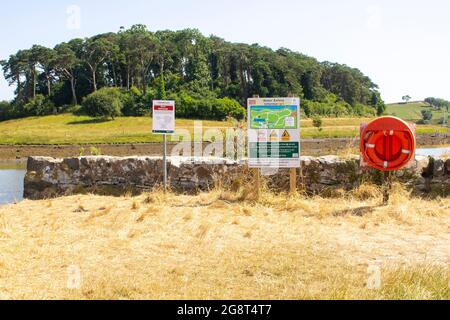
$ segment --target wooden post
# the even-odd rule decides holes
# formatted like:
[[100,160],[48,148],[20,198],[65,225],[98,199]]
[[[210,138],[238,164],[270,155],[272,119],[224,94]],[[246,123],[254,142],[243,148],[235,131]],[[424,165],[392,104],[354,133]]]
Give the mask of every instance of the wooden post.
[[390,172],[386,171],[384,172],[383,183],[383,204],[387,206],[390,198],[391,182],[390,176]]
[[[255,178],[256,196],[256,197],[259,202],[261,195],[261,172],[259,168],[255,168],[254,170]],[[253,95],[253,98],[257,99],[261,97],[258,95]]]
[[295,194],[297,191],[297,169],[295,168],[291,168],[290,171],[290,192],[291,194]]
[[[290,171],[290,194],[295,194],[297,191],[297,169],[295,168],[291,168]],[[288,97],[290,98],[294,98],[294,94],[291,92],[289,92]]]
[[261,174],[260,169],[254,169],[255,179],[256,196],[257,200],[260,200],[261,196]]

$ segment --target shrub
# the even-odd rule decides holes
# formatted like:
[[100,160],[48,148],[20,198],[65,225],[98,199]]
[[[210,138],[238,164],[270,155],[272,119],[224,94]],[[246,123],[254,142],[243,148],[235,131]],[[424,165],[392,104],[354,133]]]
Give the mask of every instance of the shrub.
[[319,116],[315,116],[313,119],[313,126],[315,127],[320,131],[324,130],[322,128],[322,124],[323,124],[322,120]]
[[125,99],[120,89],[116,88],[103,88],[86,97],[82,103],[82,112],[89,116],[106,118],[110,117],[113,119],[117,116],[121,116],[121,111],[123,107],[123,101]]
[[425,121],[431,121],[431,120],[433,117],[433,113],[429,110],[422,110],[421,113],[422,115],[422,119]]
[[56,109],[54,105],[51,101],[46,99],[43,95],[39,94],[33,99],[32,99],[26,103],[23,107],[23,109],[26,115],[33,116],[38,116],[49,115],[55,113],[56,113]]
[[149,89],[148,93],[144,96],[139,89],[133,86],[129,91],[122,91],[122,98],[121,98],[123,105],[122,114],[126,116],[144,116],[150,114],[151,110],[152,102],[155,97],[154,90],[150,88]]
[[93,156],[98,156],[102,155],[102,153],[101,149],[100,149],[96,147],[90,147],[90,154]]
[[446,117],[443,117],[439,119],[438,122],[439,125],[445,125],[447,122],[445,118]]
[[2,121],[10,119],[12,111],[12,104],[6,101],[0,101],[0,121]]
[[213,117],[218,120],[224,120],[228,117],[231,117],[235,119],[240,120],[244,119],[246,114],[246,109],[241,106],[240,103],[233,99],[226,97],[221,99],[217,99],[214,104],[213,111]]

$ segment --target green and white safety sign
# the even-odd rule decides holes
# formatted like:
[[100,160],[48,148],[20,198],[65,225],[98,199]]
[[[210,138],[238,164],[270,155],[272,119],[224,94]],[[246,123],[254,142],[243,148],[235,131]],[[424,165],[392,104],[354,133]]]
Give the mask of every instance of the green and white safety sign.
[[300,168],[300,98],[253,98],[248,100],[248,142],[249,167],[254,168]]

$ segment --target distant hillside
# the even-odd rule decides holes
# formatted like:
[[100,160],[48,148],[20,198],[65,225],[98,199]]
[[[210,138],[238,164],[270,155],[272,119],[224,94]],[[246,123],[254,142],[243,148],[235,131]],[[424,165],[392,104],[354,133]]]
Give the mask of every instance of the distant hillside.
[[403,103],[389,104],[386,105],[386,114],[396,116],[405,120],[414,121],[414,122],[422,119],[422,115],[421,110],[430,110],[433,114],[432,123],[437,123],[440,119],[445,117],[445,112],[443,111],[436,110],[427,103],[422,101],[416,102],[411,102],[407,104]]

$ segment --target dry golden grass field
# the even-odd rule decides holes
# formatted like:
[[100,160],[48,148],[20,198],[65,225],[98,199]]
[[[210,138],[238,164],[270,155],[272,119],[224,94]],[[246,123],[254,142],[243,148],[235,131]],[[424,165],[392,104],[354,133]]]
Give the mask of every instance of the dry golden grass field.
[[[260,201],[251,200],[251,194],[240,195],[222,191],[214,191],[196,196],[173,195],[155,192],[137,197],[123,197],[75,196],[45,201],[26,201],[0,208],[0,298],[9,299],[449,299],[450,227],[450,198],[429,200],[412,197],[399,186],[395,186],[390,205],[380,207],[381,191],[374,186],[364,186],[355,191],[333,198],[278,195],[264,193]],[[369,289],[368,285],[377,275],[377,267],[381,273],[381,286]],[[73,285],[73,269],[80,270],[79,287]]]

